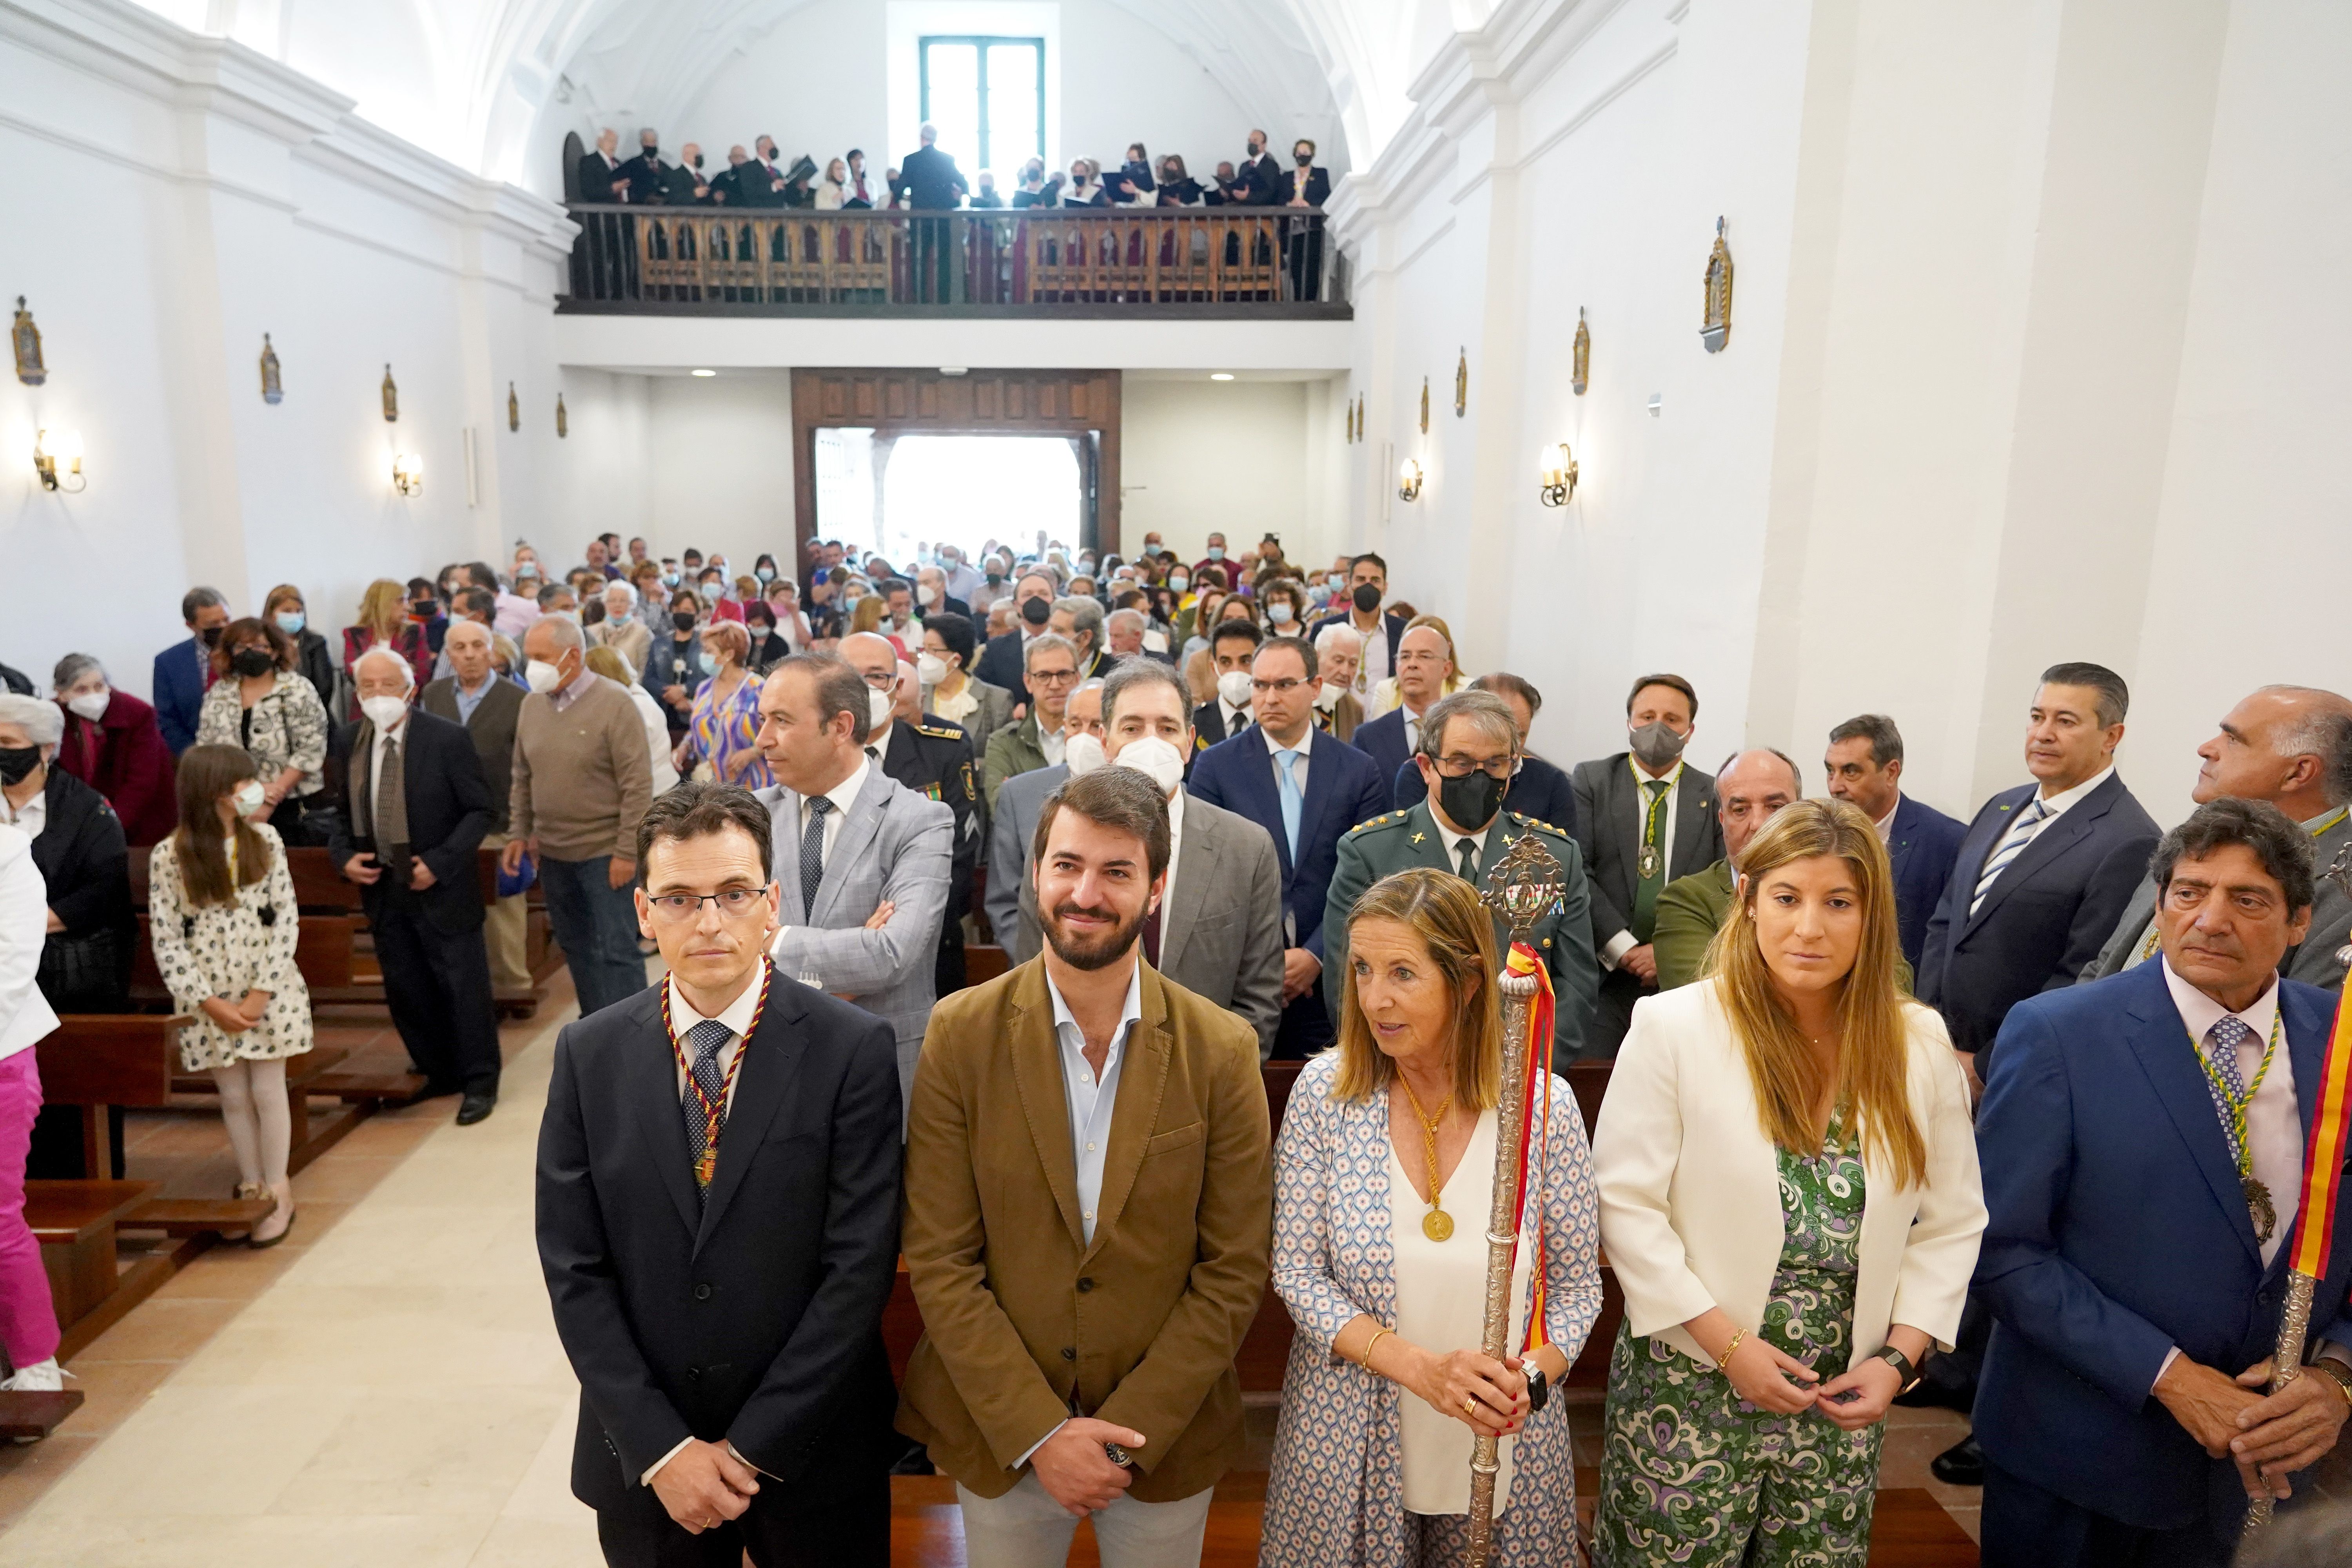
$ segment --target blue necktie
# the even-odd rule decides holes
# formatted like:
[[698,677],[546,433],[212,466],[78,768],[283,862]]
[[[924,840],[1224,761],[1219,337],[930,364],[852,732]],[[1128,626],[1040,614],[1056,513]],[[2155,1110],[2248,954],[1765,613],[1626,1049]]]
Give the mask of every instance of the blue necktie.
[[717,1055],[734,1033],[724,1023],[707,1019],[689,1031],[686,1043],[690,1048],[690,1073],[694,1085],[702,1091],[698,1095],[689,1089],[680,1100],[688,1152],[698,1201],[707,1200],[708,1184],[704,1178],[704,1161],[710,1131],[703,1109],[704,1100],[720,1108],[720,1125],[724,1120],[724,1078],[718,1066]]
[[1303,795],[1293,769],[1300,752],[1296,748],[1273,751],[1280,790],[1280,808],[1291,863],[1294,868],[1297,865],[1299,835],[1303,811]]
[[811,815],[800,846],[800,878],[804,916],[812,919],[814,904],[822,879],[824,821],[834,805],[828,797],[818,795],[808,802]]

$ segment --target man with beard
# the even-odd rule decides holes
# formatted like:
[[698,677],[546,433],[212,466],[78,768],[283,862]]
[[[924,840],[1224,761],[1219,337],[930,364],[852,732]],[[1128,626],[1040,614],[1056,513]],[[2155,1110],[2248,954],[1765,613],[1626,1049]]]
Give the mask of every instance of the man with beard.
[[1033,849],[1045,951],[1003,976],[941,1000],[926,1034],[908,1124],[903,1252],[926,1331],[906,1372],[898,1423],[957,1484],[968,1553],[974,1565],[1063,1563],[1078,1519],[1091,1515],[1102,1562],[1111,1568],[1199,1561],[1213,1486],[1245,1450],[1235,1356],[1267,1282],[1272,1193],[1268,1120],[1253,1030],[1143,963],[1139,940],[1163,890],[1171,835],[1163,787],[1139,768],[1110,764],[1073,779],[1043,807]]

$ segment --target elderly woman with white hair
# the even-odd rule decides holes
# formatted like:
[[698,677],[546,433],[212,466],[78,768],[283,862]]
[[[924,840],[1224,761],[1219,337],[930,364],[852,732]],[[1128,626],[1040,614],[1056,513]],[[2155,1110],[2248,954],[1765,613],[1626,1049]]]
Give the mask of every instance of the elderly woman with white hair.
[[642,677],[652,641],[652,632],[636,612],[638,596],[635,589],[626,581],[614,580],[607,584],[602,595],[605,618],[586,631],[589,645],[610,647],[620,656],[628,668],[630,683]]
[[70,652],[58,661],[53,674],[53,693],[63,716],[64,731],[52,764],[89,784],[106,799],[121,821],[129,844],[146,847],[169,834],[176,821],[173,755],[161,732],[155,709],[139,698],[113,689],[106,670],[93,656]]

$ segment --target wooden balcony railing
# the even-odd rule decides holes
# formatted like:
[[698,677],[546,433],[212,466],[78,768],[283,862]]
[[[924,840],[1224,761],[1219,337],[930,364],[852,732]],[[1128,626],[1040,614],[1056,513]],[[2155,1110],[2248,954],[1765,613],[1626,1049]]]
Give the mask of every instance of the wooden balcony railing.
[[914,213],[900,211],[756,211],[576,205],[569,209],[582,228],[572,254],[567,311],[602,313],[766,314],[1346,315],[1338,250],[1325,243],[1321,209],[1228,207]]

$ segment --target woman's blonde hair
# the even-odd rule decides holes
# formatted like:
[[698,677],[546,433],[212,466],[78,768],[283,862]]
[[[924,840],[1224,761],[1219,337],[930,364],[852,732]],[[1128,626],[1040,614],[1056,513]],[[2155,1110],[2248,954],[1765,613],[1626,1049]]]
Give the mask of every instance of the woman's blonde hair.
[[[1739,855],[1742,888],[1706,960],[1748,1067],[1764,1132],[1780,1147],[1808,1157],[1819,1152],[1821,1134],[1813,1118],[1825,1090],[1858,1121],[1879,1158],[1906,1187],[1926,1180],[1926,1143],[1909,1101],[1907,1030],[1896,971],[1900,954],[1890,860],[1872,822],[1857,808],[1842,801],[1800,799],[1773,816]],[[1840,858],[1850,868],[1863,915],[1860,944],[1837,1001],[1841,1040],[1834,1085],[1824,1083],[1822,1068],[1777,987],[1759,945],[1754,907],[1759,890],[1773,872],[1799,860],[1825,857]]]
[[850,630],[854,633],[879,633],[887,610],[880,593],[869,593],[861,598],[852,612]]
[[583,656],[583,664],[593,673],[619,683],[625,688],[635,686],[635,678],[629,670],[626,661],[617,650],[606,645],[600,644],[587,648]]
[[356,626],[368,631],[380,642],[391,642],[406,622],[407,603],[403,584],[389,579],[377,579],[368,585],[360,602]]
[[[1500,1100],[1503,1030],[1497,979],[1501,963],[1491,914],[1468,881],[1433,868],[1412,868],[1381,879],[1360,895],[1347,917],[1350,937],[1365,920],[1389,921],[1410,930],[1426,950],[1433,968],[1448,990],[1456,1024],[1453,1042],[1452,1083],[1455,1100],[1472,1111],[1483,1111]],[[1395,1076],[1394,1063],[1376,1044],[1358,1002],[1353,973],[1342,976],[1342,1010],[1336,1048],[1339,1058],[1331,1092],[1342,1100],[1361,1101],[1385,1089]]]

